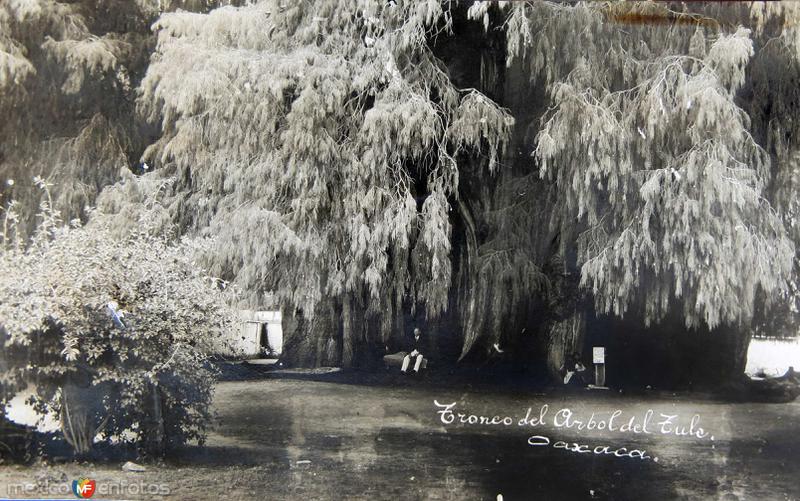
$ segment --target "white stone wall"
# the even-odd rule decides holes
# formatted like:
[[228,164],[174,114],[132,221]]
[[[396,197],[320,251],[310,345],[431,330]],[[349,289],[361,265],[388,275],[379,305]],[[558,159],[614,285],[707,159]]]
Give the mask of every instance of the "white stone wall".
[[261,345],[262,325],[266,325],[266,331],[267,341],[273,352],[280,354],[283,346],[282,323],[281,311],[266,311],[240,310],[238,329],[236,329],[220,343],[218,350],[221,355],[237,358],[251,358],[261,356]]

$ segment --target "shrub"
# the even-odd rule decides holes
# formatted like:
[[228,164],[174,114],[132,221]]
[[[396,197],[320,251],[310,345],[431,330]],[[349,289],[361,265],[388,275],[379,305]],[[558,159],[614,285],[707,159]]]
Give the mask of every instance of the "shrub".
[[[136,445],[141,450],[161,454],[170,447],[196,440],[202,443],[210,415],[210,405],[215,374],[208,360],[210,340],[230,327],[234,317],[224,300],[224,282],[208,277],[192,258],[210,244],[206,238],[171,242],[152,231],[153,210],[144,212],[136,228],[117,228],[112,217],[94,211],[87,225],[61,223],[45,196],[37,231],[29,243],[12,238],[15,218],[13,207],[6,213],[0,257],[0,326],[3,344],[0,381],[7,393],[26,384],[34,384],[37,390],[33,401],[39,413],[56,412],[61,418],[63,435],[78,454],[88,452],[97,433]],[[47,192],[44,182],[38,180],[41,188]]]

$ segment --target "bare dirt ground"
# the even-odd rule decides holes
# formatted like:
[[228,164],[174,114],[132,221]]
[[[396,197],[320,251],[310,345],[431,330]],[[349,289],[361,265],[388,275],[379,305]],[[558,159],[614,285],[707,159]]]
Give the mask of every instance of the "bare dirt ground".
[[[156,489],[169,489],[168,499],[497,499],[592,499],[743,499],[764,500],[800,499],[800,404],[732,404],[683,395],[628,396],[607,392],[534,393],[530,391],[436,384],[436,380],[393,380],[386,384],[367,385],[288,377],[219,383],[214,401],[219,418],[205,448],[189,448],[165,465],[151,465],[142,473],[121,472],[120,464],[69,464],[0,467],[0,496],[25,497],[19,486],[37,481],[64,486],[81,476],[96,479],[98,490],[93,499],[151,499]],[[453,411],[514,420],[512,424],[477,424],[443,423],[435,403],[456,404]],[[695,414],[706,437],[662,434],[661,414],[678,416],[672,420],[687,427]],[[564,407],[585,423],[594,412],[596,421],[607,421],[619,409],[613,431],[566,428]],[[518,425],[529,407],[536,418],[545,404],[549,406],[542,426]],[[636,426],[646,419],[648,409],[654,412],[646,433],[618,430],[632,417]],[[605,452],[628,451],[642,449],[649,459],[618,457]],[[548,437],[550,446],[530,446],[527,439],[534,435]],[[26,496],[74,498],[71,491],[45,495],[39,490]],[[560,441],[578,445],[582,453],[552,447]]]

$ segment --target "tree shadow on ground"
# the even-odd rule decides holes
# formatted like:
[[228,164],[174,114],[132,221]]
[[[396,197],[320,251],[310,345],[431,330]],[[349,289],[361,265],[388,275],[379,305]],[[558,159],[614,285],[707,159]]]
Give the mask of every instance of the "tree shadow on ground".
[[561,500],[582,499],[672,499],[678,496],[672,486],[675,478],[657,463],[635,459],[580,455],[548,447],[532,447],[527,445],[527,435],[487,434],[461,432],[416,434],[410,430],[383,429],[378,436],[378,454],[385,460],[378,463],[385,468],[374,473],[397,478],[404,485],[414,486],[417,480],[420,489],[412,491],[419,500],[431,498],[423,486],[437,486],[437,496],[446,499],[461,499],[465,493],[478,493],[481,499],[496,499],[499,493],[506,499],[557,499]]
[[287,369],[275,366],[252,364],[245,362],[226,362],[218,365],[222,373],[220,381],[242,381],[266,379],[307,381],[364,386],[404,386],[454,388],[465,387],[506,388],[512,391],[522,389],[529,391],[541,391],[554,388],[552,384],[534,379],[525,374],[512,371],[495,370],[470,367],[458,368],[437,368],[424,370],[419,374],[401,374],[398,368],[356,369],[343,369],[326,367],[309,369]]

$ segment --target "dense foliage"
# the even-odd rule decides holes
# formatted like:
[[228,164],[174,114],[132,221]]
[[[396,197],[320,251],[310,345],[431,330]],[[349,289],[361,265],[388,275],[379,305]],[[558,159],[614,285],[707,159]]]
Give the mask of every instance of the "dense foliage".
[[[548,65],[549,72],[566,71],[550,86],[551,111],[545,115],[536,142],[535,156],[542,175],[557,183],[567,215],[560,224],[573,225],[576,220],[587,225],[577,239],[578,261],[581,265],[582,284],[591,290],[599,310],[621,315],[634,300],[645,306],[645,321],[659,320],[677,299],[688,327],[703,322],[712,328],[723,322],[747,321],[752,317],[755,294],[760,286],[769,298],[786,291],[794,250],[778,215],[764,196],[769,177],[769,158],[748,129],[750,119],[734,100],[746,77],[747,62],[754,52],[749,30],[740,27],[732,33],[714,32],[695,25],[656,30],[649,27],[630,27],[625,30],[606,21],[599,8],[579,6],[566,22],[584,27],[575,42],[594,40],[591,50]],[[547,9],[522,6],[515,15],[547,27]],[[530,39],[538,26],[526,25],[518,36]],[[558,33],[544,30],[535,43],[539,46]]]
[[17,229],[26,237],[33,231],[41,193],[31,180],[37,175],[51,182],[54,207],[66,221],[76,217],[85,219],[87,208],[94,204],[97,195],[103,188],[120,180],[122,173],[129,170],[140,171],[139,156],[153,133],[136,120],[134,105],[136,89],[147,67],[154,42],[150,26],[161,12],[180,9],[204,12],[219,5],[233,3],[226,0],[89,0],[67,1],[45,0],[4,0],[0,5],[0,120],[0,203],[4,206],[12,200],[19,202],[18,212],[22,218]]
[[[89,225],[61,224],[46,195],[38,227],[29,245],[11,238],[0,251],[0,322],[3,345],[0,384],[19,388],[35,384],[36,404],[43,414],[47,411],[60,415],[65,436],[78,453],[86,453],[100,430],[106,438],[132,442],[144,449],[160,451],[193,439],[202,439],[210,417],[210,403],[214,374],[208,363],[211,341],[232,328],[232,317],[221,296],[218,282],[204,275],[191,258],[208,243],[197,239],[171,244],[161,237],[153,236],[147,218],[129,228],[116,228],[109,217],[95,212]],[[14,212],[7,214],[4,235],[13,234]]]
[[[154,21],[150,41],[122,52],[118,32],[142,32],[140,23],[101,29],[100,2],[78,2],[41,11],[82,16],[86,31],[57,33],[50,22],[24,45],[21,26],[32,21],[19,7],[43,2],[9,2],[0,21],[13,28],[2,50],[8,64],[0,103],[69,110],[74,108],[26,100],[33,82],[58,82],[56,97],[77,96],[93,106],[117,102],[131,131],[122,134],[112,114],[92,112],[96,141],[122,145],[111,158],[97,149],[81,157],[98,166],[143,160],[148,169],[106,191],[98,202],[119,226],[138,220],[153,196],[166,208],[153,221],[159,228],[191,235],[214,234],[220,237],[202,260],[214,274],[238,284],[242,303],[255,308],[276,296],[287,320],[287,362],[352,365],[405,329],[404,318],[427,323],[436,335],[457,332],[460,357],[500,344],[527,363],[533,354],[558,367],[560,356],[582,346],[586,321],[606,314],[648,327],[678,323],[683,332],[704,332],[733,346],[717,350],[739,365],[752,331],[794,332],[797,309],[797,154],[798,8],[790,3],[721,4],[497,2],[265,0],[219,7],[201,2],[186,11],[157,14],[175,7],[136,2],[131,19]],[[84,70],[55,79],[39,69],[56,47],[42,41],[49,33],[53,40],[73,40],[58,50],[80,46],[81,57],[61,57]],[[92,100],[87,92],[90,70],[107,82]]]

